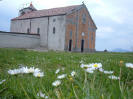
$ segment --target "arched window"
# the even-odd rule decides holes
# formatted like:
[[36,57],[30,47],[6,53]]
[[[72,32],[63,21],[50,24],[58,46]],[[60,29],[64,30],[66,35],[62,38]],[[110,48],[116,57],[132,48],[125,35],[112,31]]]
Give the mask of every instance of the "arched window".
[[37,34],[40,34],[40,28],[37,28]]
[[55,27],[53,27],[53,34],[55,34]]
[[28,35],[30,33],[30,29],[28,27],[27,31]]

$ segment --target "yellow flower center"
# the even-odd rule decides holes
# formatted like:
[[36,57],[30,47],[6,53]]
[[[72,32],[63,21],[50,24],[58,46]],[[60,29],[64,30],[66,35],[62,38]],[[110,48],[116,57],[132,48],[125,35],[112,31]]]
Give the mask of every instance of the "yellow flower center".
[[72,77],[69,78],[69,79],[72,83],[74,81]]
[[94,64],[94,67],[98,67],[98,64]]
[[37,77],[40,77],[40,74],[38,74]]
[[120,64],[123,64],[123,61],[120,61]]
[[120,61],[120,66],[122,66],[124,62],[125,61]]
[[74,80],[72,79],[74,78],[70,77],[70,81]]

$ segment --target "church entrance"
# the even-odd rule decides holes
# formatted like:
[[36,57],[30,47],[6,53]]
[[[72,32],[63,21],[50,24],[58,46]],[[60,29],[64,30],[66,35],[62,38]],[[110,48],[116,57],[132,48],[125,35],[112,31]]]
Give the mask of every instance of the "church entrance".
[[71,51],[72,47],[72,40],[69,40],[69,51]]
[[81,43],[81,52],[85,51],[84,50],[84,40],[82,38]]

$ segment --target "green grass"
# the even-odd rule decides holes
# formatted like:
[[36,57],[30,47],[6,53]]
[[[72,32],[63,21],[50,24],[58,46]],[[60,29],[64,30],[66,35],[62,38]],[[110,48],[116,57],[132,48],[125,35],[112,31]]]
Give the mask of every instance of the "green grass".
[[[0,81],[4,79],[7,81],[0,85],[0,99],[39,99],[41,98],[37,97],[37,93],[40,91],[44,92],[45,94],[49,96],[49,99],[132,99],[133,95],[133,69],[127,68],[126,68],[124,64],[121,68],[122,71],[121,76],[121,80],[113,80],[109,79],[107,74],[104,74],[98,71],[97,72],[96,70],[94,74],[85,73],[83,69],[80,68],[80,61],[83,60],[85,64],[94,63],[102,63],[104,69],[107,70],[112,70],[114,71],[114,75],[119,76],[120,74],[120,68],[119,64],[121,60],[125,63],[129,62],[133,64],[133,53],[79,53],[57,52],[38,52],[30,51],[19,49],[0,49]],[[21,64],[25,65],[29,67],[33,66],[36,68],[40,68],[42,72],[43,71],[45,76],[42,78],[37,78],[35,77],[31,74],[22,74],[14,76],[8,74],[7,72],[10,68],[11,69],[19,68],[19,64]],[[63,79],[61,84],[60,86],[56,88],[51,83],[57,79],[57,75],[61,74],[65,74],[64,73],[68,75],[65,79]],[[70,74],[73,70],[76,71],[77,75],[73,78],[73,82],[69,80],[69,76]],[[60,72],[56,75],[55,73],[56,69],[61,68],[64,66],[65,70]],[[58,98],[57,95],[57,91],[58,93]]]

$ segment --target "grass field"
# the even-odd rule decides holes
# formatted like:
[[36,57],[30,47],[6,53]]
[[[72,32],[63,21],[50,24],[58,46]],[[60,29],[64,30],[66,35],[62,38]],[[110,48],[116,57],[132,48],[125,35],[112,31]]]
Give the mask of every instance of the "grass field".
[[[1,84],[0,85],[0,99],[42,99],[36,94],[41,91],[43,93],[48,96],[48,99],[133,99],[133,69],[131,68],[127,68],[124,63],[133,63],[133,53],[79,53],[57,52],[40,52],[28,51],[20,49],[0,49],[0,81],[5,80],[3,79],[7,80]],[[104,69],[114,71],[113,75],[120,77],[120,80],[116,80],[110,79],[108,78],[109,74],[105,74],[98,71],[98,70],[94,71],[94,73],[88,73],[84,71],[85,70],[80,67],[80,61],[82,60],[84,64],[95,63],[101,63]],[[44,71],[44,77],[39,78],[35,77],[31,74],[26,74],[10,75],[8,74],[8,70],[18,68],[19,68],[20,63],[21,64],[28,67],[32,67],[39,68],[43,73]],[[61,85],[60,85],[56,87],[51,84],[56,80],[57,80],[57,76],[62,74],[67,74],[67,76],[63,79],[61,79]],[[70,75],[72,71],[76,71],[76,75],[72,78]],[[55,74],[56,69],[60,69],[60,72],[57,74]],[[120,67],[120,61],[124,61],[123,62]],[[64,70],[61,69],[64,68]]]

